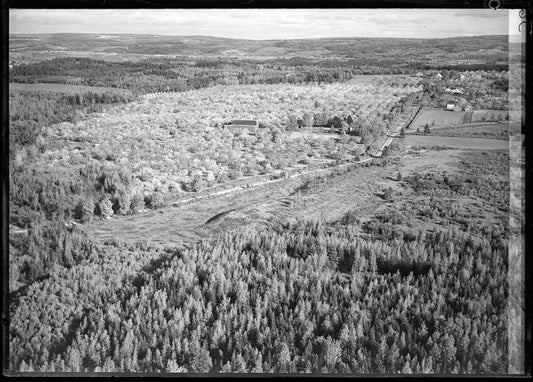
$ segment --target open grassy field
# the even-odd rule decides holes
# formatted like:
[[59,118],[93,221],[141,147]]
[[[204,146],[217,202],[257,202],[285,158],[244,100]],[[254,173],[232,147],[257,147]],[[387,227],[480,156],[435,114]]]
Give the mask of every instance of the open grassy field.
[[308,137],[326,139],[340,140],[343,137],[334,131],[329,131],[329,128],[324,128],[322,129],[313,129],[311,130],[303,129],[300,131],[291,131],[287,132],[287,137],[293,139],[304,138]]
[[412,146],[419,146],[426,147],[441,146],[451,148],[465,149],[482,150],[509,150],[509,145],[508,141],[500,139],[470,138],[449,136],[421,135],[407,135],[405,139],[405,144]]
[[450,125],[458,125],[462,124],[464,112],[459,112],[449,111],[442,108],[431,108],[423,107],[418,114],[411,124],[410,129],[414,131],[418,128],[422,131],[427,123],[430,128],[441,126]]
[[[287,179],[281,182],[229,195],[221,195],[204,201],[176,207],[172,206],[137,215],[95,221],[85,228],[102,242],[115,239],[129,243],[135,243],[144,240],[150,243],[174,246],[184,244],[190,245],[199,240],[246,226],[254,225],[258,227],[279,222],[284,224],[302,219],[323,219],[333,221],[340,219],[348,208],[357,208],[359,218],[370,217],[386,208],[380,195],[382,188],[390,186],[399,191],[398,185],[394,177],[397,171],[401,169],[400,164],[388,169],[379,166],[356,166],[332,176],[307,177],[296,179]],[[450,171],[454,171],[453,164],[457,162],[457,158],[449,155],[457,151],[435,151],[420,153],[422,157],[408,156],[405,165],[409,172],[426,169],[431,166]]]
[[[461,161],[465,156],[472,155],[488,150],[507,150],[507,142],[498,140],[462,138],[410,136],[403,140],[398,140],[401,149],[392,156],[387,167],[377,165],[363,166],[353,166],[329,176],[317,175],[285,180],[249,190],[245,190],[229,195],[221,195],[184,205],[166,207],[156,211],[125,217],[116,217],[106,220],[97,220],[86,226],[87,230],[102,242],[116,240],[128,243],[136,243],[142,240],[159,245],[192,245],[196,241],[248,226],[260,227],[278,223],[286,224],[300,220],[319,219],[336,222],[350,209],[356,209],[358,218],[363,220],[387,211],[392,206],[384,202],[380,192],[389,186],[397,196],[393,205],[416,203],[415,196],[407,191],[396,179],[398,171],[405,176],[427,173],[460,174]],[[475,205],[464,208],[476,210],[476,216],[481,214],[479,207]],[[439,225],[431,221],[425,221],[425,227]],[[447,146],[444,150],[434,150],[433,146]],[[485,211],[489,220],[495,219],[489,212]],[[416,221],[415,228],[421,223]]]
[[519,124],[499,123],[481,123],[477,124],[462,125],[455,127],[451,127],[435,129],[429,135],[436,136],[456,137],[475,138],[485,138],[507,140],[509,139],[509,135],[512,130],[519,128]]
[[505,120],[509,113],[507,110],[476,110],[471,112],[459,111],[459,112],[447,110],[443,108],[433,108],[423,107],[420,111],[415,119],[410,126],[412,132],[418,128],[422,131],[427,123],[430,129],[437,128],[455,126],[459,126],[464,123]]
[[[360,84],[372,82],[384,83],[391,84],[395,81],[405,82],[405,75],[397,74],[374,74],[376,75],[369,74],[364,75],[357,75],[353,78],[347,81],[348,83],[355,84]],[[416,81],[417,81],[416,75],[411,77]]]
[[33,84],[19,83],[9,83],[9,90],[29,91],[36,92],[46,92],[70,94],[82,94],[88,92],[100,93],[109,92],[115,94],[131,94],[131,91],[126,89],[122,89],[107,87],[87,86],[50,83],[37,83]]

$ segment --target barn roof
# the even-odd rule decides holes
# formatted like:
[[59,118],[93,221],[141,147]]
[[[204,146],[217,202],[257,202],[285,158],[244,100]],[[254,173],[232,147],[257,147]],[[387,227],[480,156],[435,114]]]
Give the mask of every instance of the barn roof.
[[248,125],[252,126],[257,124],[257,121],[253,120],[234,120],[230,123],[233,125]]

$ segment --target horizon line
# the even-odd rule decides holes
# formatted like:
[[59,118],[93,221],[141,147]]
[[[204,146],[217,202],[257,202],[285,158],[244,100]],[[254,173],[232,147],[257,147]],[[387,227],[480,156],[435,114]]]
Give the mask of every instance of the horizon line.
[[50,32],[46,33],[9,33],[9,37],[22,35],[26,36],[47,35],[101,35],[124,36],[134,36],[179,37],[199,37],[214,38],[230,40],[261,41],[286,41],[309,40],[343,39],[394,39],[398,40],[402,39],[407,40],[437,40],[459,38],[486,37],[519,36],[521,34],[494,34],[472,35],[460,35],[444,37],[412,37],[382,36],[376,37],[352,36],[348,37],[344,36],[334,37],[320,37],[298,38],[283,38],[267,39],[237,38],[208,35],[180,35],[162,34],[140,33],[111,33],[97,32],[93,33],[75,32]]

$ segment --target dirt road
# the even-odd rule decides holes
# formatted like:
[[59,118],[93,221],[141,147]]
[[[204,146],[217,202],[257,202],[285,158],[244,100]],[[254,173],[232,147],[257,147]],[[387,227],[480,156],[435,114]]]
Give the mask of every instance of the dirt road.
[[[350,209],[357,209],[361,217],[373,215],[383,204],[381,196],[382,189],[386,186],[397,187],[394,180],[397,169],[371,166],[367,167],[361,166],[375,159],[368,157],[358,161],[322,169],[315,169],[293,174],[286,178],[260,181],[243,186],[212,192],[206,195],[175,202],[170,206],[142,214],[96,221],[86,226],[87,230],[102,240],[117,239],[136,242],[144,240],[167,245],[189,244],[211,235],[241,227],[247,227],[275,222],[314,218],[318,219],[335,220],[342,216]],[[376,156],[381,156],[383,148],[391,143],[401,128],[411,120],[407,117],[396,122],[396,130],[379,144]],[[313,185],[313,190],[295,191],[311,181]],[[350,170],[344,174],[330,175],[343,170]],[[320,182],[312,181],[323,176]]]
[[422,150],[415,153],[404,154],[396,163],[386,167],[376,166],[346,166],[346,172],[323,177],[314,174],[300,175],[252,188],[214,196],[199,202],[160,209],[143,214],[96,221],[85,228],[101,240],[118,239],[128,242],[139,242],[144,240],[170,246],[182,244],[190,244],[210,236],[236,229],[257,228],[262,226],[280,222],[285,223],[301,219],[324,219],[328,221],[337,220],[348,211],[355,211],[360,219],[364,220],[385,209],[390,208],[389,204],[382,199],[382,191],[390,186],[398,196],[397,201],[410,196],[395,178],[399,170],[404,176],[416,172],[444,170],[450,172],[457,171],[461,150],[448,150],[436,151]]

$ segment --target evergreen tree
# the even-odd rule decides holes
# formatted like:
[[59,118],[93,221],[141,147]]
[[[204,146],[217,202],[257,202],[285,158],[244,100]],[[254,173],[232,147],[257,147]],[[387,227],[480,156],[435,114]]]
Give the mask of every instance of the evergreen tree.
[[77,215],[80,220],[84,223],[92,221],[94,216],[95,206],[94,201],[90,198],[84,198],[79,201],[77,208]]
[[145,204],[143,196],[139,194],[134,194],[131,200],[130,205],[130,209],[133,213],[137,213],[141,211],[141,210],[145,208]]
[[153,193],[150,202],[150,207],[153,209],[158,209],[164,206],[165,204],[163,194],[160,192],[157,191]]
[[98,204],[98,214],[103,217],[106,218],[112,216],[113,212],[113,204],[108,197],[103,197]]

